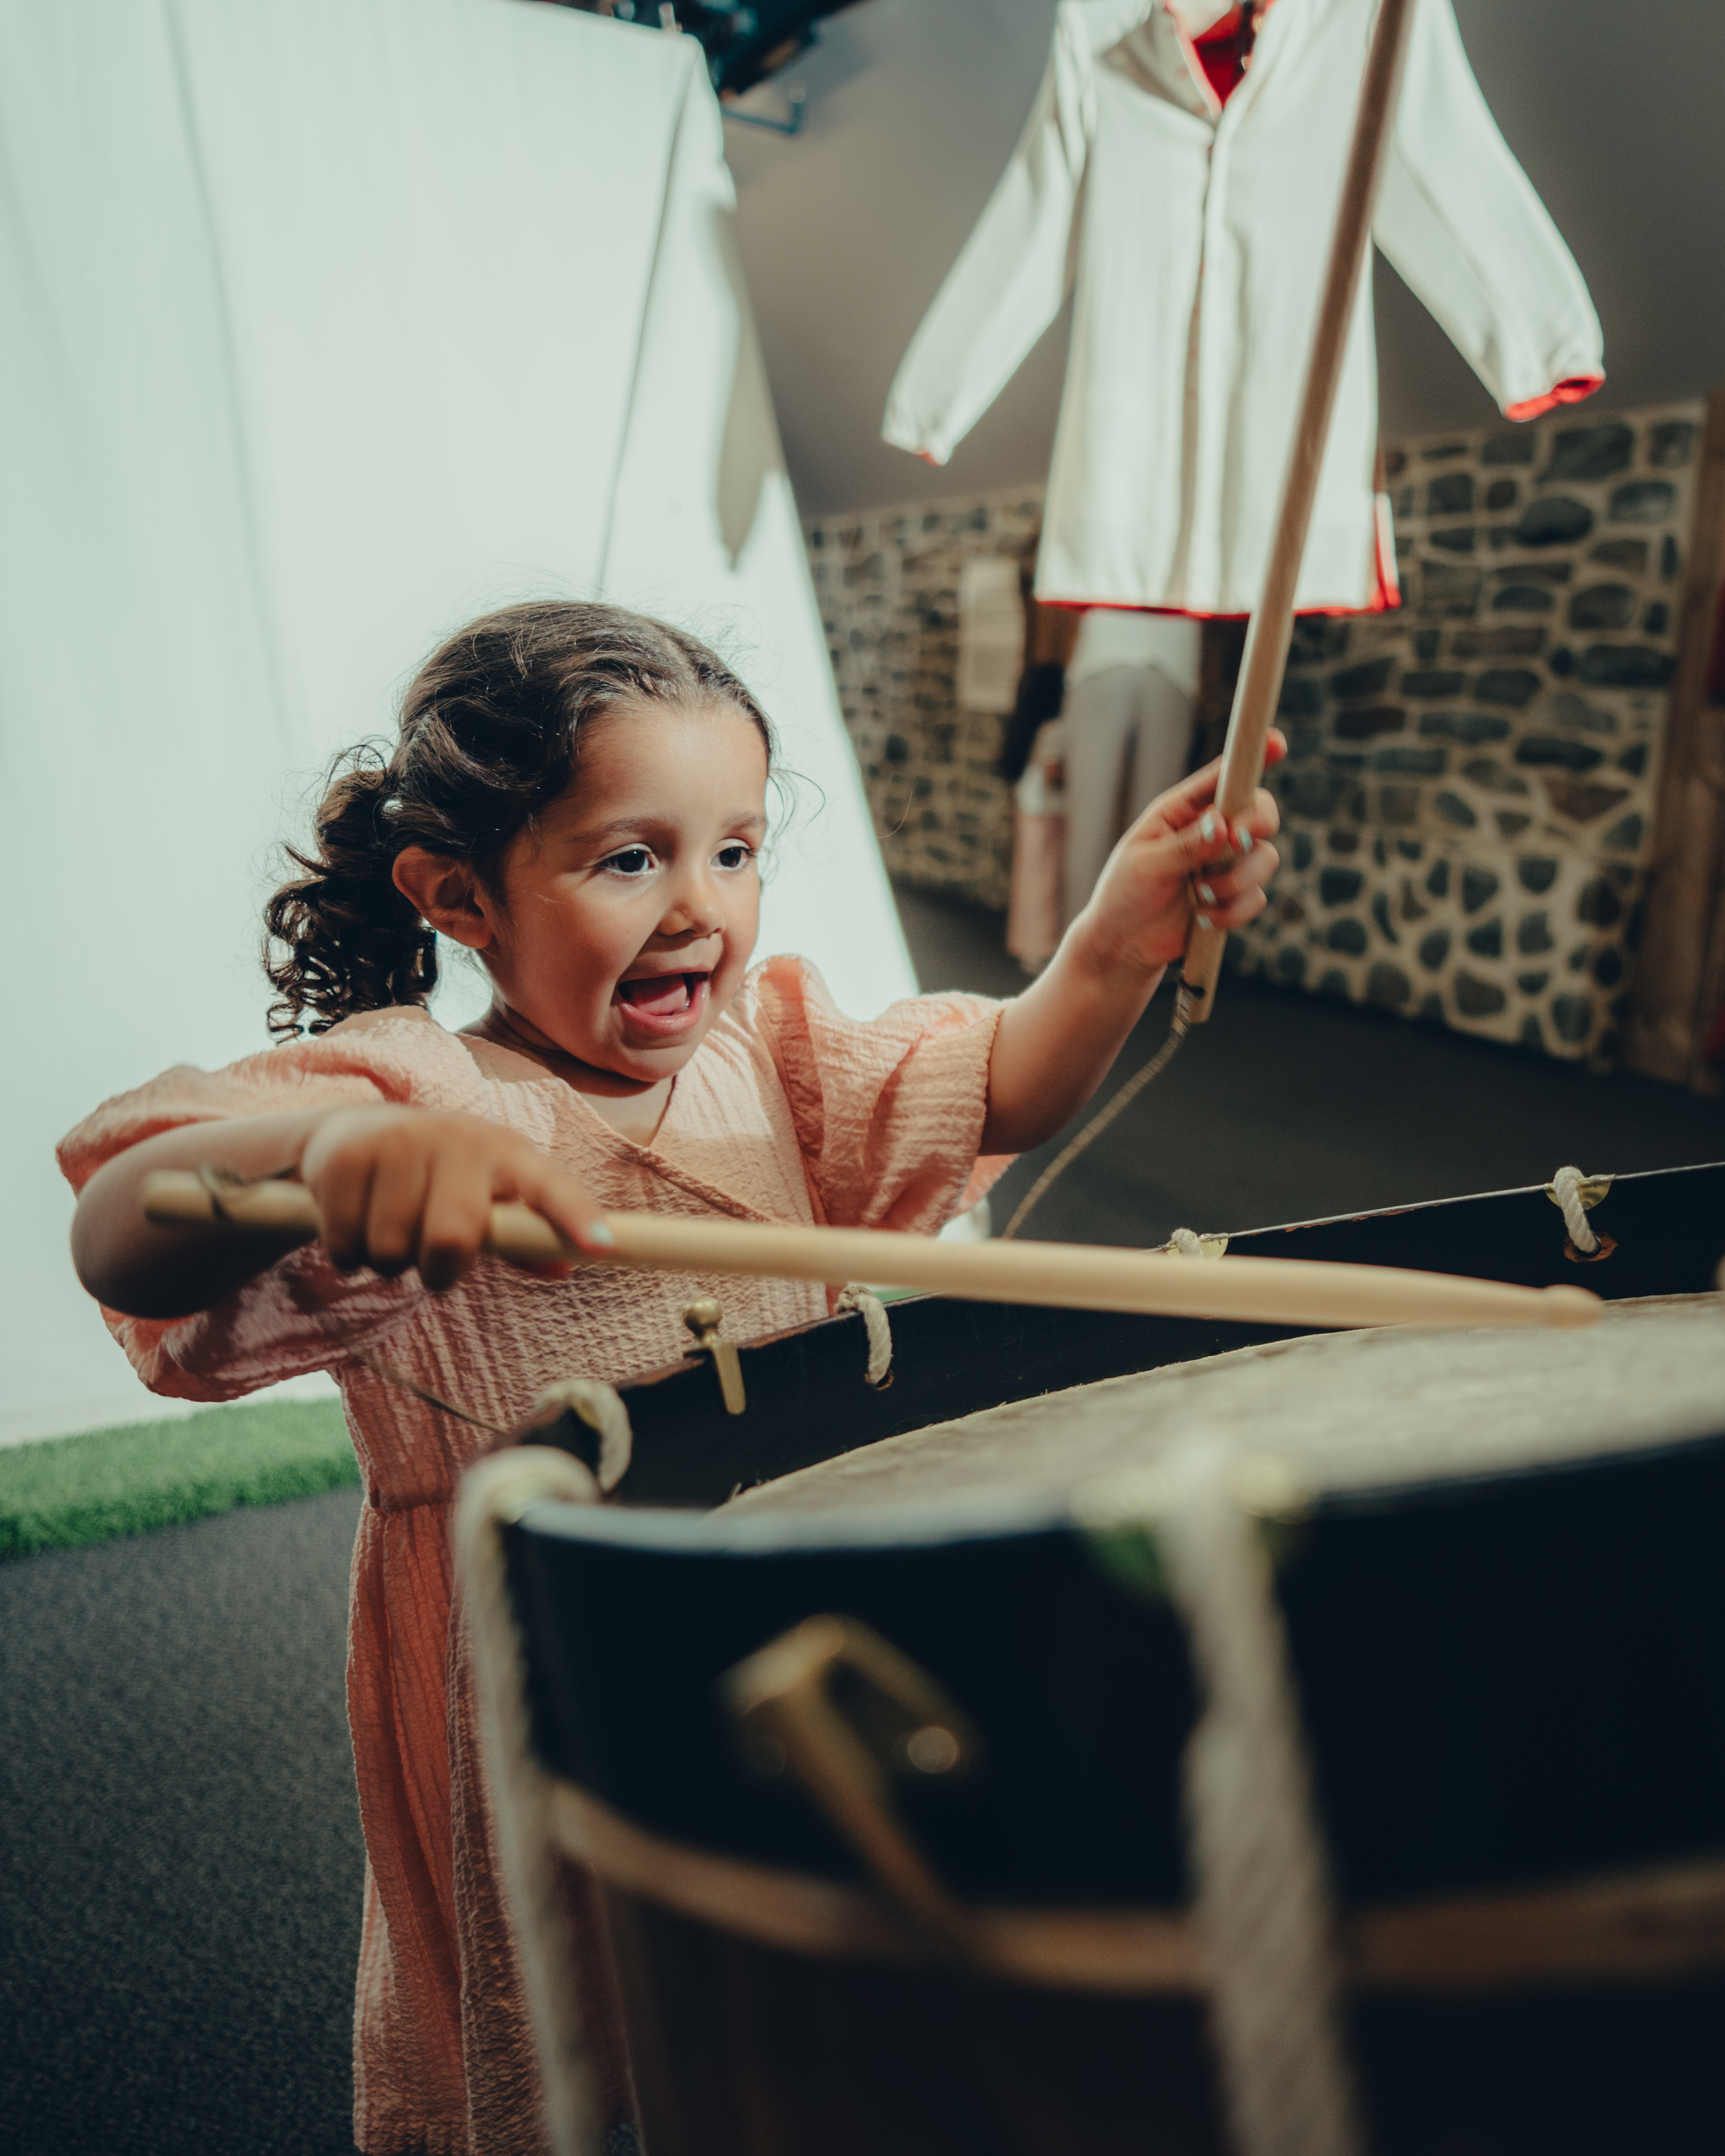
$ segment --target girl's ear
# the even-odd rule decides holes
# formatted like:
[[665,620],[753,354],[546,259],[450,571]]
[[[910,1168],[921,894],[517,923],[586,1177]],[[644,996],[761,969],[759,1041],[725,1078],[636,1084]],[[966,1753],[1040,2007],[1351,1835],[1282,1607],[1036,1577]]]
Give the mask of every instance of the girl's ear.
[[392,879],[396,887],[435,931],[470,948],[481,951],[495,940],[495,906],[471,865],[410,845],[398,853],[392,866]]

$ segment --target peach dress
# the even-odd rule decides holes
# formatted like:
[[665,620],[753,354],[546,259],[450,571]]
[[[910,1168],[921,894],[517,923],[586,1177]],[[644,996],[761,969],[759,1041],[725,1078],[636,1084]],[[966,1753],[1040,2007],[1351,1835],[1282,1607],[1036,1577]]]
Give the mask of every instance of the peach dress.
[[[534,2047],[490,1846],[464,1632],[452,1609],[450,1507],[463,1467],[489,1443],[483,1434],[393,1387],[352,1358],[358,1348],[486,1421],[506,1426],[525,1415],[542,1387],[569,1375],[617,1382],[678,1360],[688,1345],[680,1312],[696,1294],[718,1291],[731,1336],[752,1337],[824,1316],[826,1291],[804,1283],[654,1276],[588,1265],[565,1281],[541,1281],[486,1257],[456,1291],[432,1298],[416,1281],[336,1273],[316,1244],[294,1252],[214,1309],[167,1322],[104,1314],[147,1386],[169,1396],[220,1402],[297,1373],[326,1369],[337,1379],[367,1491],[352,1563],[348,1660],[349,1709],[367,1863],[355,2027],[356,2143],[370,2156],[511,2156],[542,2148]],[[998,1006],[955,994],[906,1001],[866,1024],[838,1014],[808,964],[783,957],[759,965],[675,1082],[661,1127],[648,1148],[619,1136],[567,1086],[516,1053],[444,1031],[423,1009],[390,1008],[209,1073],[181,1066],[102,1106],[63,1142],[59,1160],[76,1188],[115,1154],[155,1133],[189,1124],[353,1102],[393,1102],[475,1114],[523,1132],[588,1183],[607,1208],[933,1231],[980,1195],[1006,1162],[978,1160]]]

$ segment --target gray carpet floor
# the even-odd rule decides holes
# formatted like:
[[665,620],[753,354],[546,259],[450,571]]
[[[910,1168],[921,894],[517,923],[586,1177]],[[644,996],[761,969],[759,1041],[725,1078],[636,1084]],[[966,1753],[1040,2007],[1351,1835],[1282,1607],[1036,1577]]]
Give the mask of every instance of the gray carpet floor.
[[[1224,976],[1211,1021],[1190,1034],[1168,1069],[1049,1192],[1023,1233],[1050,1239],[1142,1245],[1162,1243],[1177,1224],[1206,1233],[1233,1231],[1548,1181],[1561,1164],[1612,1174],[1725,1158],[1725,1104],[1621,1073],[1602,1076],[1579,1066],[1322,998]],[[903,891],[899,902],[923,987],[1014,995],[1026,982],[1002,946],[999,916]],[[1150,1006],[1101,1097],[1132,1074],[1166,1038],[1173,999],[1166,988]],[[1010,1169],[993,1200],[997,1230],[1069,1132]]]
[[344,1490],[264,1509],[246,1510],[93,1548],[46,1553],[0,1568],[0,2143],[18,2156],[351,2156],[351,2017],[363,1865],[343,1695],[347,1579],[360,1493]]
[[[0,2140],[21,2156],[344,2156],[350,2148],[349,2029],[362,1864],[342,1697],[345,1597],[357,1493],[344,1491],[82,1551],[46,1553],[0,1569]],[[1155,1243],[1176,1224],[1229,1229],[1543,1180],[1566,1160],[1596,1173],[1700,1162],[1725,1154],[1720,1106],[1625,1077],[1600,1078],[1543,1060],[1318,1000],[1228,981],[1215,1018],[1048,1199],[1035,1232],[1100,1241]],[[997,917],[906,895],[903,910],[926,986],[1013,993],[1022,979],[1001,949]],[[1166,998],[1147,1016],[1120,1070],[1150,1053],[1168,1023]],[[1030,1161],[1006,1178],[1000,1219],[1040,1164]]]

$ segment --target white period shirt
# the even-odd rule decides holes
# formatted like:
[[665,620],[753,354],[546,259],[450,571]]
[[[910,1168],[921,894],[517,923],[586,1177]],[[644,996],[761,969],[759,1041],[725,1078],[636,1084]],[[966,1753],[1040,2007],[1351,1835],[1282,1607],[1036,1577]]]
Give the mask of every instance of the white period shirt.
[[[1035,588],[1044,601],[1161,608],[1206,616],[1247,613],[1259,597],[1307,362],[1374,10],[1374,0],[1276,0],[1264,18],[1248,74],[1222,105],[1165,0],[1060,0],[1049,63],[1023,136],[986,209],[912,341],[890,393],[885,438],[941,464],[993,401],[1076,286],[1075,314]],[[1415,0],[1406,69],[1374,217],[1373,238],[1512,418],[1585,395],[1603,379],[1600,327],[1575,261],[1496,126],[1470,69],[1449,0]],[[1387,603],[1393,584],[1372,494],[1378,415],[1370,281],[1361,279],[1296,599],[1301,610],[1349,611]]]

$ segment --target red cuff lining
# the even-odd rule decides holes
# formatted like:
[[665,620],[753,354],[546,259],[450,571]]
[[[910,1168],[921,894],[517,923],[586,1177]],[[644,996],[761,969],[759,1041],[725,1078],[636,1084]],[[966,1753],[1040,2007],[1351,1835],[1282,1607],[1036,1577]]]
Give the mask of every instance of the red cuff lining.
[[1506,408],[1506,416],[1514,421],[1523,422],[1533,419],[1559,406],[1576,403],[1594,394],[1603,384],[1605,378],[1603,374],[1577,377],[1567,377],[1559,381],[1545,395]]
[[[1387,495],[1378,495],[1374,501],[1374,589],[1363,608],[1336,606],[1299,609],[1299,616],[1348,617],[1361,613],[1373,614],[1399,609],[1402,603]],[[1146,613],[1200,620],[1249,620],[1249,614],[1205,613],[1189,608],[1135,607],[1125,602],[1087,601],[1066,598],[1040,601],[1045,606],[1085,612],[1095,608]],[[1725,610],[1722,610],[1722,623],[1725,623]]]
[[[1038,603],[1047,608],[1083,612],[1093,610],[1124,611],[1200,621],[1244,622],[1250,620],[1250,613],[1208,612],[1192,608],[1142,607],[1123,602],[1065,598],[1038,600]],[[1372,594],[1363,606],[1334,605],[1301,608],[1296,610],[1296,619],[1327,618],[1347,619],[1398,610],[1402,603],[1399,588],[1385,585],[1380,578]]]

